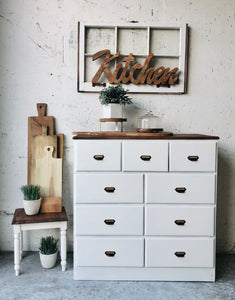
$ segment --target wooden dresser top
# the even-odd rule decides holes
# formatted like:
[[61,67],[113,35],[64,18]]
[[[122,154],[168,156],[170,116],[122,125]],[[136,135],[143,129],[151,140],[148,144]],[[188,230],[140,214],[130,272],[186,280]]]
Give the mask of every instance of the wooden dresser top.
[[73,139],[126,139],[157,139],[178,140],[218,140],[219,138],[218,136],[214,136],[198,134],[174,134],[165,136],[160,133],[149,133],[127,132],[109,132],[105,131],[107,132],[73,132]]

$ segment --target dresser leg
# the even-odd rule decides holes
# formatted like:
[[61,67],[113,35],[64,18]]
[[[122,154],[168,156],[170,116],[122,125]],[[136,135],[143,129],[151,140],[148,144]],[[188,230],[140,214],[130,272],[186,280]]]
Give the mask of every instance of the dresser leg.
[[19,276],[20,266],[20,230],[19,226],[16,226],[15,224],[14,229],[14,265],[15,275],[18,276]]
[[67,262],[66,263],[67,253],[67,248],[66,233],[66,229],[62,229],[64,230],[61,230],[61,261],[62,271],[65,271],[66,270],[66,266]]

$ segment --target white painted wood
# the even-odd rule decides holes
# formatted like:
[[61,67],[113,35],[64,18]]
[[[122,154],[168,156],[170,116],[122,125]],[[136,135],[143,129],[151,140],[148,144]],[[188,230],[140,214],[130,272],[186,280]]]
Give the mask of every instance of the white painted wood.
[[60,232],[61,244],[60,246],[61,248],[60,252],[61,256],[61,263],[62,271],[65,271],[66,270],[67,260],[66,262],[67,256],[67,243],[66,234],[66,230],[64,227],[63,230],[62,228]]
[[47,229],[58,228],[60,229],[61,243],[60,256],[61,254],[61,261],[62,271],[66,270],[67,261],[66,263],[67,251],[66,233],[67,231],[67,221],[58,221],[56,222],[31,223],[25,224],[13,225],[14,235],[14,267],[16,276],[19,276],[20,270],[20,262],[22,253],[21,243],[24,241],[21,241],[23,233],[23,231],[32,230],[38,230]]
[[[76,233],[79,235],[143,235],[143,207],[134,205],[78,205],[75,207],[76,213],[75,223],[76,229]],[[110,220],[110,219],[116,222],[112,225],[106,224],[104,220]]]
[[[75,266],[97,266],[124,267],[122,266],[131,267],[143,267],[143,238],[100,238],[94,237],[90,238],[84,237],[76,238],[75,243],[76,250],[74,260],[75,258]],[[110,257],[105,254],[106,251],[115,251],[115,256]]]
[[[131,29],[133,30],[146,29],[149,34],[151,29],[168,30],[179,30],[179,47],[180,51],[179,56],[179,63],[174,67],[178,67],[180,72],[180,78],[179,83],[171,86],[170,88],[166,87],[157,87],[154,85],[138,85],[130,84],[126,85],[130,93],[174,93],[179,94],[185,92],[186,76],[186,36],[187,32],[186,30],[187,24],[167,25],[162,25],[152,26],[154,25],[128,24],[113,25],[111,24],[85,24],[81,22],[79,25],[79,30],[80,34],[79,41],[79,91],[92,92],[100,92],[103,88],[103,86],[97,86],[93,87],[91,82],[85,82],[85,77],[84,75],[86,71],[85,56],[87,54],[95,54],[93,53],[85,53],[85,46],[84,48],[86,38],[85,33],[85,28],[96,28],[100,30],[108,28],[113,28],[114,30],[115,45],[114,49],[118,50],[118,40],[119,38],[118,33],[118,29]],[[146,53],[149,53],[149,45],[150,43],[149,36],[148,34],[146,49]],[[110,85],[106,79],[106,88]],[[121,53],[121,55],[129,55],[129,53]],[[168,57],[167,53],[166,55],[162,57]],[[153,54],[157,56],[157,52]],[[154,67],[159,67],[159,64]],[[132,50],[133,54],[135,57],[135,54]],[[167,65],[164,67],[168,67]]]
[[[108,173],[104,174],[100,173],[96,174],[80,173],[76,173],[74,176],[74,181],[75,197],[74,199],[75,203],[139,203],[143,202],[143,174],[124,174],[118,173],[112,174]],[[114,192],[106,192],[105,189],[107,187],[113,187],[115,188]]]
[[[181,203],[190,204],[199,203],[208,203],[215,204],[216,174],[194,173],[187,174],[183,173],[166,174],[152,173],[150,174],[145,174],[145,183],[146,203]],[[175,190],[177,188],[184,188],[186,189],[184,193],[180,193]]]
[[20,225],[13,225],[14,235],[14,265],[15,275],[18,276],[19,276],[20,270],[20,249],[20,237],[21,233],[20,229]]
[[[169,171],[187,171],[198,172],[202,171],[207,172],[215,172],[216,166],[216,141],[170,141],[169,146]],[[199,157],[198,161],[191,161],[187,158],[190,156],[197,156]]]
[[164,268],[144,267],[140,268],[130,267],[132,268],[122,267],[84,267],[76,267],[74,270],[74,280],[120,280],[151,281],[209,281],[215,281],[215,268],[181,268],[183,267],[177,268],[178,267],[170,268],[171,267]]
[[[74,144],[74,170],[77,171],[120,171],[121,167],[121,141],[109,141],[99,140],[95,141],[87,140],[77,140]],[[96,155],[104,155],[103,160],[97,160],[93,157]]]
[[[134,140],[130,140],[122,142],[123,150],[123,171],[168,171],[168,141],[144,141],[138,140],[132,141]],[[152,157],[148,162],[141,159],[141,155],[147,155]]]
[[[214,267],[214,258],[213,253],[215,238],[147,238],[145,243],[146,247],[145,255],[145,265],[148,267],[199,267],[210,268]],[[185,252],[185,257],[177,257],[174,252]]]
[[[205,206],[193,205],[188,206],[186,205],[147,205],[145,209],[145,220],[146,224],[145,231],[146,229],[145,235],[177,236],[214,236],[214,206],[204,205]],[[178,225],[174,222],[181,220],[185,221],[185,225]]]
[[[136,280],[215,281],[215,233],[217,150],[215,141],[132,140],[114,140],[104,141],[90,140],[89,147],[86,141],[74,141],[75,165],[81,167],[78,161],[80,146],[79,142],[86,144],[83,153],[87,154],[88,149],[97,149],[97,144],[104,149],[108,142],[112,153],[116,152],[115,148],[119,148],[119,153],[112,158],[110,170],[88,169],[89,165],[84,167],[79,173],[76,166],[74,170],[74,279],[83,280]],[[184,155],[199,155],[200,167],[185,167],[184,156]],[[114,173],[113,163],[117,158],[122,167]],[[180,161],[179,169],[172,169],[172,161],[176,162],[175,157]],[[103,253],[108,250],[117,252],[114,257],[108,257]],[[140,155],[151,155],[151,161],[141,161]],[[114,225],[108,225],[104,224],[104,219],[115,219]],[[104,187],[115,187],[114,193],[109,193],[104,191]],[[186,188],[183,194],[175,191],[176,187]],[[178,257],[174,254],[178,251],[186,253],[184,257]],[[175,220],[185,220],[185,225],[176,225]],[[171,167],[168,172],[168,160],[171,160]],[[168,144],[172,152],[168,153]],[[190,153],[193,149],[198,153]]]

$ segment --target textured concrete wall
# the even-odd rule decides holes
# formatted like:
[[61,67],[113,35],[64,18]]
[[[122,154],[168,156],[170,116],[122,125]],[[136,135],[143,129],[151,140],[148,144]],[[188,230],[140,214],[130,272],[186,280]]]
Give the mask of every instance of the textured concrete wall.
[[[179,132],[212,134],[220,136],[219,153],[217,238],[218,251],[235,252],[235,122],[235,106],[234,102],[235,92],[234,78],[235,34],[235,2],[231,0],[180,0],[176,1],[172,0],[128,0],[66,0],[26,0],[0,0],[0,122],[1,126],[0,139],[1,144],[0,153],[0,250],[13,250],[13,240],[11,222],[12,214],[17,207],[22,207],[22,197],[19,187],[27,182],[27,116],[36,115],[36,102],[48,102],[48,114],[56,117],[56,132],[65,134],[65,147],[63,187],[64,191],[63,200],[70,219],[68,239],[69,248],[72,249],[72,131],[94,131],[99,129],[98,119],[102,113],[97,94],[80,94],[76,92],[77,36],[77,21],[89,22],[120,23],[136,21],[155,25],[159,23],[188,23],[190,28],[189,71],[188,93],[184,95],[133,95],[134,103],[126,112],[128,119],[127,129],[136,128],[136,117],[150,109],[162,118],[164,129]],[[25,236],[25,247],[29,249],[37,249],[39,239],[44,232],[33,232]]]

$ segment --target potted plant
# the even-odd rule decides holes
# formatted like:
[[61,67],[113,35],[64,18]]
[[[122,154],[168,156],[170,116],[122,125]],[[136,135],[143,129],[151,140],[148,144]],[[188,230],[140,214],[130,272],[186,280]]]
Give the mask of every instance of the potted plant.
[[37,185],[25,185],[21,187],[21,190],[24,196],[23,204],[24,206],[25,213],[28,215],[34,215],[38,214],[40,207],[41,203],[40,192],[40,187]]
[[53,268],[55,265],[57,259],[58,249],[58,239],[56,239],[52,236],[47,236],[49,237],[42,237],[40,243],[39,252],[41,264],[43,268]]
[[119,84],[110,86],[107,88],[103,89],[100,93],[99,98],[100,102],[103,106],[103,118],[122,118],[123,116],[123,105],[131,104],[132,103],[132,99],[128,96],[127,95],[128,90],[123,89],[123,88],[120,83]]

